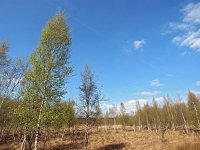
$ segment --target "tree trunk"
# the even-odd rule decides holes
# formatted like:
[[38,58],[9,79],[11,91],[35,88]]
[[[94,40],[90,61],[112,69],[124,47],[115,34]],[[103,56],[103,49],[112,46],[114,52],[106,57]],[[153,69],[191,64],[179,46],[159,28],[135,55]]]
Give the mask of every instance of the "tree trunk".
[[46,150],[47,149],[47,145],[48,137],[49,129],[50,128],[46,127],[45,132],[43,146],[43,150]]
[[141,129],[141,125],[140,116],[139,119],[139,132]]
[[[39,118],[37,123],[37,130],[36,130],[36,135],[35,135],[35,144],[34,145],[35,145],[34,150],[38,150],[38,138],[39,138],[39,131],[40,131],[40,122],[39,121],[40,119]],[[39,117],[40,118],[40,117]]]
[[65,134],[65,129],[63,127],[62,133],[61,140],[62,142]]
[[26,131],[25,131],[22,143],[20,148],[21,150],[25,150],[26,146]]
[[88,127],[90,114],[89,102],[88,104],[89,100],[86,100],[87,104],[86,105],[87,109],[86,114],[86,119],[85,132],[84,146],[84,150],[87,150],[88,142]]
[[37,126],[35,138],[35,142],[34,146],[35,144],[34,150],[38,150],[38,142],[40,129],[40,125],[42,113],[43,106],[45,101],[43,99],[40,107],[38,118],[37,125]]
[[198,128],[199,130],[200,128],[200,123],[198,115],[198,112],[195,104],[193,102],[194,107],[197,120]]
[[84,150],[87,150],[88,142],[88,130],[87,125],[85,129],[85,133],[84,146]]
[[187,123],[184,116],[182,110],[181,112],[184,123],[184,127],[187,134],[188,134],[188,130]]
[[2,126],[1,131],[0,141],[2,141],[4,132],[4,126],[3,128]]

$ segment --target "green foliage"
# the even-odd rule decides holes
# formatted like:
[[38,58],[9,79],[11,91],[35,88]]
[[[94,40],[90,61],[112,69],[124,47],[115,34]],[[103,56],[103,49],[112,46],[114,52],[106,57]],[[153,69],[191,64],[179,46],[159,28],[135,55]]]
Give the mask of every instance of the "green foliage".
[[11,124],[13,117],[12,119],[13,109],[15,106],[15,101],[13,101],[9,99],[8,99],[1,105],[0,114],[0,121],[1,119],[0,124],[0,128],[4,127],[5,126],[9,126],[13,125]]
[[[23,82],[22,92],[21,93],[24,100],[25,109],[24,113],[25,119],[27,116],[27,120],[29,120],[27,115],[32,114],[30,115],[38,116],[41,110],[47,113],[42,115],[44,119],[42,122],[47,121],[51,117],[52,110],[47,110],[56,102],[60,101],[62,97],[66,92],[64,87],[67,78],[72,71],[72,68],[67,66],[69,59],[69,46],[71,43],[71,39],[69,35],[69,29],[65,20],[65,16],[61,13],[59,13],[49,21],[46,26],[43,30],[39,45],[36,50],[32,54],[30,58],[30,62],[31,66],[25,74]],[[35,123],[35,119],[31,120]]]
[[64,102],[60,102],[56,103],[52,108],[48,110],[48,113],[45,113],[43,118],[44,118],[43,122],[48,126],[54,127],[56,128],[67,127],[71,127],[75,125],[76,123],[76,118],[75,113],[74,102],[70,101],[62,101]]
[[[199,111],[199,104],[198,99],[193,93],[189,93],[189,99],[188,104],[183,102],[177,101],[175,102],[177,103],[172,103],[170,98],[168,97],[164,97],[164,102],[162,106],[158,106],[156,99],[153,99],[152,104],[153,105],[145,104],[142,108],[139,103],[136,103],[137,110],[133,116],[133,124],[137,126],[141,126],[146,127],[152,129],[157,129],[161,127],[166,126],[173,129],[179,126],[183,126],[187,125],[188,119],[191,123],[191,125],[195,125],[195,127],[199,127],[197,125],[197,117],[195,109],[193,104],[195,103],[196,109],[198,113]],[[195,123],[191,121],[194,119]]]
[[123,114],[125,115],[120,115],[116,117],[116,123],[124,126],[132,126],[133,124],[133,116],[128,114]]

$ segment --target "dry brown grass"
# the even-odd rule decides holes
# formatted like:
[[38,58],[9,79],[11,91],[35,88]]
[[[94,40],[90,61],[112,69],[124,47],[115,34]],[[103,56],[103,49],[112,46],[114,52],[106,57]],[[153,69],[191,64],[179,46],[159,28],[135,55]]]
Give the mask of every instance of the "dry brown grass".
[[[188,135],[182,134],[178,132],[174,132],[167,130],[165,134],[165,138],[163,142],[161,135],[160,133],[156,133],[155,131],[136,131],[136,132],[132,130],[124,131],[120,129],[115,130],[113,129],[108,129],[102,128],[104,129],[100,129],[100,131],[90,134],[89,140],[89,144],[88,149],[91,150],[200,150],[200,137],[197,135],[192,134]],[[47,148],[51,150],[82,150],[83,148],[83,137],[75,138],[77,137],[65,137],[62,142],[59,137],[54,139],[49,140],[47,144]],[[9,144],[9,145],[0,145],[0,149],[4,149],[5,150],[7,146],[7,149],[14,149],[14,145],[16,150],[17,149],[19,148],[19,145],[17,146],[13,144]],[[39,144],[42,145],[42,143]]]
[[183,145],[178,145],[176,148],[176,150],[200,150],[200,143],[187,143],[189,142],[182,144]]

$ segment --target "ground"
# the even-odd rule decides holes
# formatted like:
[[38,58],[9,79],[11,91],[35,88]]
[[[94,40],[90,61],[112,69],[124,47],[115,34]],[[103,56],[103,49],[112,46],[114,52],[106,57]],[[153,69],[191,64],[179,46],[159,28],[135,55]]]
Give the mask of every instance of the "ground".
[[[124,130],[120,129],[114,130],[116,129],[99,129],[99,131],[96,131],[90,134],[89,141],[88,150],[200,150],[200,136],[190,132],[189,136],[178,131],[174,132],[168,129],[165,134],[164,139],[161,138],[161,133],[159,132],[143,130],[143,131]],[[83,150],[83,134],[78,133],[74,135],[65,136],[61,142],[61,138],[53,138],[47,142],[47,149],[52,150]],[[0,145],[0,149],[5,150],[20,149],[19,145],[13,144],[11,143],[6,145]],[[43,143],[40,143],[41,148],[42,147]]]

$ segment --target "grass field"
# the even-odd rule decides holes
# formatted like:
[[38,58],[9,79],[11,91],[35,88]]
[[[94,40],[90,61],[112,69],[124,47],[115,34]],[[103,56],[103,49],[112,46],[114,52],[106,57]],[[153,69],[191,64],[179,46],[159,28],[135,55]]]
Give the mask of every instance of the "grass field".
[[[88,149],[91,150],[200,150],[200,137],[192,133],[188,135],[183,134],[178,131],[174,132],[167,130],[165,134],[164,140],[162,140],[160,132],[156,133],[155,131],[145,131],[147,130],[140,131],[126,130],[126,131],[119,129],[116,130],[112,129],[101,129],[91,133],[89,139],[89,144]],[[50,138],[46,144],[46,149],[53,150],[83,150],[83,134],[78,134],[74,135],[65,135],[62,141],[60,137]],[[9,143],[0,146],[0,150],[9,150],[20,149],[20,143]],[[43,146],[43,142],[40,142],[40,150]]]

